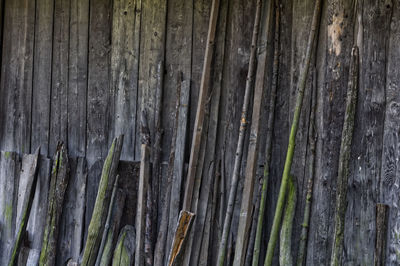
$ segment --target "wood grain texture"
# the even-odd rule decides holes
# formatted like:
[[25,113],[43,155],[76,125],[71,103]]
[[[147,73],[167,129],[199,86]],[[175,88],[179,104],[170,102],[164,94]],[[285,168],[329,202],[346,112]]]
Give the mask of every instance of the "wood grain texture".
[[4,12],[4,24],[3,45],[0,90],[1,102],[0,116],[1,131],[0,129],[1,150],[9,151],[30,152],[32,92],[33,64],[34,31],[35,19],[35,2],[27,0],[10,0],[5,1]]
[[52,69],[53,28],[54,1],[48,0],[41,0],[36,2],[35,12],[36,16],[35,21],[35,35],[33,67],[32,104],[32,126],[31,145],[33,150],[40,146],[41,154],[46,155],[48,154],[48,150],[50,118],[50,108],[49,103],[51,95]]

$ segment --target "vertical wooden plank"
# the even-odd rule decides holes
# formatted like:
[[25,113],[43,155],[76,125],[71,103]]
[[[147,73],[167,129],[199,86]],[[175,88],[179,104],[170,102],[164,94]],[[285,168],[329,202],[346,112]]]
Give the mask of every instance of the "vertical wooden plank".
[[53,24],[54,0],[38,0],[36,3],[35,38],[34,49],[33,76],[32,109],[31,144],[32,150],[40,147],[41,154],[48,155],[49,128],[50,122],[50,105],[52,70],[52,58],[53,36]]
[[109,114],[110,92],[109,88],[110,64],[111,26],[112,0],[98,0],[96,1],[90,1],[89,41],[88,70],[87,118],[87,131],[86,136],[87,140],[86,153],[88,167],[87,196],[85,218],[85,228],[87,229],[91,218],[99,184],[103,162],[107,154],[108,147],[109,121]]
[[347,82],[350,53],[352,47],[353,33],[354,2],[350,1],[345,1],[330,0],[324,3],[325,10],[322,12],[325,17],[327,25],[321,25],[321,29],[326,29],[327,38],[324,53],[326,57],[326,61],[323,66],[324,70],[322,87],[317,90],[322,93],[318,95],[317,112],[317,126],[317,134],[322,137],[317,140],[315,186],[313,193],[314,202],[319,202],[312,205],[307,257],[306,264],[324,265],[329,263],[332,244],[332,237],[334,226],[332,219],[334,208],[335,191],[341,136],[345,106]]
[[0,149],[3,150],[26,152],[30,152],[31,118],[32,84],[33,60],[34,26],[35,22],[35,1],[25,0],[7,0],[5,3],[5,10],[2,60],[0,101],[1,106],[0,113],[0,123],[2,126],[0,130]]
[[28,235],[28,239],[31,244],[26,248],[29,252],[27,260],[27,265],[37,265],[39,260],[40,252],[43,240],[44,228],[45,228],[47,211],[48,199],[49,182],[50,178],[51,166],[51,160],[45,157],[41,156],[39,163],[39,168],[38,179],[34,198],[32,208],[27,227]]
[[381,266],[385,265],[386,257],[385,259],[386,254],[387,232],[388,221],[389,211],[389,206],[385,204],[379,203],[377,204],[376,205],[376,239],[375,243],[374,264],[376,266]]
[[0,211],[0,230],[1,228],[0,237],[0,264],[7,265],[8,261],[8,255],[11,242],[14,236],[16,223],[17,209],[17,195],[21,163],[18,155],[14,152],[1,152],[0,155]]
[[70,165],[70,181],[65,196],[62,215],[60,219],[59,238],[57,245],[57,252],[56,265],[65,265],[68,260],[78,261],[82,246],[83,241],[84,223],[85,199],[87,175],[86,160],[81,157],[69,159]]
[[68,127],[68,97],[68,61],[69,37],[70,0],[54,0],[54,24],[53,35],[52,78],[50,117],[50,131],[48,152],[53,155],[56,151],[59,140],[67,144],[68,141],[67,129]]
[[110,68],[111,73],[110,80],[111,78],[110,91],[111,95],[110,110],[111,120],[109,139],[124,133],[124,145],[121,156],[121,160],[134,160],[134,150],[136,138],[136,117],[138,102],[137,103],[138,87],[139,63],[139,47],[141,19],[141,0],[131,1],[133,0],[116,0],[113,4],[112,29],[111,64]]
[[142,144],[142,154],[139,179],[138,192],[137,210],[135,227],[136,229],[136,237],[135,260],[135,265],[144,265],[144,259],[145,255],[144,250],[145,225],[146,209],[146,203],[150,170],[150,152],[149,148],[147,144]]
[[[173,139],[175,104],[176,88],[181,85],[176,77],[181,74],[181,80],[187,81],[191,80],[192,46],[192,34],[193,12],[193,1],[189,1],[169,0],[167,8],[166,41],[165,67],[166,71],[164,79],[162,111],[162,118],[163,138],[162,149],[167,151],[171,149],[171,140]],[[168,153],[163,153],[163,160],[168,162]],[[161,188],[165,187],[166,179],[160,181]],[[191,82],[188,83],[190,88]],[[176,215],[175,219],[179,218]]]
[[70,0],[69,43],[69,47],[68,54],[69,58],[68,67],[68,122],[68,146],[69,154],[72,158],[77,156],[82,157],[86,155],[86,114],[87,92],[88,70],[88,54],[89,22],[89,0]]
[[399,234],[400,230],[400,195],[399,191],[400,185],[400,124],[398,121],[400,114],[400,73],[398,70],[400,67],[400,50],[398,49],[400,41],[400,6],[397,1],[393,1],[393,11],[390,26],[389,36],[387,44],[386,59],[386,70],[385,99],[386,105],[384,121],[384,131],[382,157],[382,166],[380,182],[380,190],[379,201],[388,204],[390,208],[389,214],[388,227],[386,257],[386,261],[387,265],[397,265],[400,261],[400,255],[397,250],[400,250]]
[[376,203],[380,200],[379,189],[381,177],[384,131],[384,126],[386,103],[386,79],[388,55],[388,46],[390,30],[390,22],[392,11],[392,5],[387,1],[376,1],[364,0],[356,8],[361,17],[361,21],[356,35],[362,34],[357,40],[360,51],[360,80],[358,101],[353,140],[353,156],[350,161],[350,172],[348,196],[348,206],[346,215],[345,238],[344,242],[345,248],[344,261],[356,264],[370,264],[374,258],[376,222],[375,218],[376,212]]

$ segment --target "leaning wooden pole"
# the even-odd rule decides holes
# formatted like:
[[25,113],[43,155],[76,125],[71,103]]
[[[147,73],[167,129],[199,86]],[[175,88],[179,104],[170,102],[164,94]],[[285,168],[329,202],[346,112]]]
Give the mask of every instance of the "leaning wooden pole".
[[[264,24],[265,28],[260,39],[263,39],[265,47],[262,52],[258,56],[258,62],[255,80],[253,102],[252,119],[251,121],[250,134],[245,171],[245,177],[242,196],[236,242],[233,265],[238,266],[243,265],[245,260],[248,244],[248,239],[252,218],[251,212],[253,209],[253,197],[255,176],[258,165],[259,143],[259,134],[261,122],[260,118],[262,114],[265,85],[265,77],[267,72],[267,68],[270,64],[267,63],[267,56],[271,42],[270,37],[272,14],[273,16],[273,1],[271,0],[267,6]],[[256,3],[260,6],[260,11],[262,5],[261,0]]]
[[18,256],[22,245],[30,214],[35,192],[38,176],[38,169],[39,149],[37,149],[33,158],[31,166],[29,170],[29,179],[27,184],[25,193],[22,204],[21,216],[21,220],[19,221],[15,238],[14,238],[11,250],[11,254],[8,265],[10,266],[17,265]]
[[57,150],[53,162],[49,193],[48,208],[46,220],[46,224],[39,261],[39,265],[55,265],[56,261],[56,250],[58,237],[59,223],[61,217],[62,209],[65,193],[69,180],[69,166],[67,153],[64,144],[58,143]]
[[274,121],[275,108],[277,87],[278,75],[279,60],[280,26],[280,13],[279,6],[275,5],[275,22],[274,45],[274,53],[273,66],[272,83],[270,97],[268,116],[266,141],[265,158],[261,195],[259,211],[257,224],[257,228],[255,241],[253,253],[253,259],[252,266],[258,266],[259,262],[259,258],[261,239],[262,235],[266,200],[267,189],[271,157],[272,143],[272,137]]
[[117,166],[118,166],[123,142],[123,135],[121,135],[114,139],[104,163],[93,212],[89,226],[88,233],[80,265],[94,265],[96,261],[97,255],[101,242],[102,234],[106,220],[113,187],[116,176]]
[[292,175],[289,180],[288,189],[288,195],[286,200],[286,204],[282,226],[280,234],[280,240],[279,261],[279,265],[293,265],[293,259],[291,249],[291,241],[295,211],[297,199],[297,195],[296,188],[295,179]]
[[333,266],[341,265],[343,249],[345,215],[347,206],[347,188],[349,172],[349,163],[351,152],[351,148],[357,99],[358,82],[359,72],[359,54],[358,47],[354,46],[351,52],[350,70],[346,103],[346,108],[344,122],[342,132],[342,140],[340,149],[339,160],[337,183],[335,218],[334,240],[332,249],[331,264]]
[[308,236],[308,232],[311,210],[312,201],[312,197],[314,178],[316,154],[316,143],[317,139],[315,119],[315,115],[317,104],[317,86],[314,86],[312,94],[312,102],[310,115],[309,134],[309,140],[308,138],[310,152],[309,175],[307,186],[307,190],[304,209],[303,220],[297,259],[297,266],[302,266],[305,260],[306,252],[306,247]]
[[265,261],[265,266],[271,265],[276,244],[279,232],[280,225],[287,191],[288,181],[291,169],[295,146],[295,141],[298,128],[300,114],[303,102],[304,93],[313,49],[316,33],[318,29],[321,6],[321,0],[316,0],[311,27],[310,34],[308,40],[305,60],[305,64],[300,77],[295,109],[289,138],[289,142],[280,190],[274,218],[267,249],[267,253]]
[[213,0],[211,11],[205,54],[203,69],[201,80],[198,103],[195,120],[191,150],[185,192],[183,204],[183,210],[190,211],[191,207],[193,193],[196,174],[198,160],[199,158],[204,119],[208,92],[211,72],[211,65],[213,60],[213,56],[215,44],[215,36],[217,24],[220,2],[220,0]]
[[250,102],[251,88],[253,84],[254,75],[256,68],[256,55],[260,21],[261,15],[261,7],[262,5],[261,0],[258,0],[256,9],[252,39],[250,53],[249,65],[245,88],[245,94],[242,109],[239,132],[239,136],[236,149],[234,167],[232,175],[230,191],[228,200],[228,204],[224,222],[222,237],[219,247],[217,264],[221,266],[224,264],[227,241],[229,235],[237,189],[241,162],[243,151],[245,133],[247,125],[247,117],[249,102]]

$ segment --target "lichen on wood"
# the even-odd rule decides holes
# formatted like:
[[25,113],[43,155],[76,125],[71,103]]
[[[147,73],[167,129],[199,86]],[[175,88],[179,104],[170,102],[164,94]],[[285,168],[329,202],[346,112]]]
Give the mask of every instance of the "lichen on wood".
[[135,229],[130,225],[126,225],[125,227],[121,229],[121,232],[113,255],[112,266],[120,266],[133,265],[134,260],[135,246]]
[[95,263],[107,215],[112,188],[115,180],[116,172],[119,161],[122,148],[123,139],[123,135],[121,135],[114,139],[104,163],[94,209],[91,220],[89,225],[88,234],[83,252],[81,265],[92,265]]
[[58,235],[59,223],[61,215],[65,192],[69,181],[69,165],[67,153],[65,146],[61,143],[59,143],[54,157],[50,183],[48,209],[42,247],[39,260],[39,265],[55,265],[56,254]]

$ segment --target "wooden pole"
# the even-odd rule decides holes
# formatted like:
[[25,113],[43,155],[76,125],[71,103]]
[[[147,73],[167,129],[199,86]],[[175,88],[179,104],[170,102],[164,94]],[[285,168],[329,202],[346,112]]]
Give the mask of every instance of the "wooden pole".
[[197,163],[199,158],[204,119],[208,92],[211,72],[211,67],[215,43],[215,35],[217,24],[219,10],[220,0],[213,0],[211,9],[209,26],[207,40],[203,69],[201,80],[198,103],[195,120],[191,150],[185,192],[183,206],[183,210],[191,211],[192,197],[196,175]]
[[[261,196],[260,203],[260,208],[258,218],[256,236],[254,248],[253,253],[253,266],[258,266],[259,262],[259,258],[261,239],[262,234],[266,200],[267,189],[271,157],[272,143],[272,137],[274,121],[275,108],[277,88],[278,74],[279,61],[280,27],[280,13],[279,6],[275,5],[275,22],[274,45],[274,52],[273,67],[272,82],[268,115],[267,128],[266,142],[264,171],[263,176]],[[272,2],[271,0],[270,9],[270,16],[272,16]]]
[[[304,213],[299,247],[297,261],[297,266],[302,266],[305,261],[306,251],[306,247],[308,236],[308,232],[311,210],[312,200],[312,196],[314,179],[316,152],[316,146],[317,136],[315,126],[315,115],[317,104],[317,88],[316,83],[313,89],[311,111],[310,115],[309,136],[309,145],[311,154],[309,168],[309,176],[307,184],[307,191],[306,195]],[[314,77],[315,82],[317,77]]]
[[228,204],[224,222],[223,231],[218,253],[218,260],[217,264],[221,266],[224,264],[227,241],[229,235],[237,189],[241,162],[243,151],[244,138],[247,125],[247,115],[251,92],[251,87],[253,84],[254,74],[256,67],[256,55],[258,38],[261,12],[261,0],[258,0],[256,10],[253,30],[248,72],[246,81],[245,94],[242,109],[242,111],[239,132],[239,136],[236,149],[234,167],[232,175],[230,191],[228,200]]
[[284,216],[281,230],[280,235],[280,244],[279,265],[293,265],[293,261],[291,249],[291,241],[293,225],[294,218],[297,198],[296,191],[295,179],[292,175],[289,180],[288,189],[288,195],[286,200],[286,204]]
[[268,243],[267,252],[265,263],[266,266],[272,265],[272,261],[275,247],[279,232],[279,229],[283,211],[284,203],[287,191],[288,182],[295,148],[295,142],[299,121],[300,114],[303,102],[303,99],[308,73],[315,36],[319,25],[319,21],[321,6],[321,0],[316,0],[314,12],[312,21],[310,34],[308,40],[305,59],[305,64],[300,77],[295,109],[290,133],[288,149],[284,168],[280,190],[271,232],[270,238]]
[[377,266],[383,266],[385,265],[386,253],[387,231],[389,211],[389,205],[380,203],[379,203],[377,204],[376,205],[376,239],[375,250],[374,265]]
[[[236,239],[235,253],[234,258],[233,265],[238,266],[243,265],[246,255],[249,233],[251,222],[251,212],[253,208],[253,199],[254,183],[256,172],[258,166],[259,142],[259,133],[261,121],[260,118],[263,107],[264,91],[265,87],[267,87],[264,83],[266,73],[267,59],[267,55],[271,42],[270,40],[271,22],[273,14],[273,1],[271,0],[269,3],[267,11],[264,35],[265,47],[262,54],[258,55],[258,63],[255,83],[253,104],[252,119],[250,131],[250,136],[246,163],[245,176],[240,212],[238,229]],[[257,2],[260,15],[261,18],[262,1]],[[259,31],[260,25],[255,26],[253,34],[259,34],[254,31]],[[257,38],[253,44],[257,44],[258,36]],[[249,76],[254,74],[249,72]],[[260,23],[258,20],[254,23]]]
[[342,264],[343,243],[344,235],[344,230],[345,216],[347,205],[347,192],[349,169],[349,163],[351,152],[351,145],[352,141],[356,108],[359,71],[359,51],[357,46],[354,46],[351,52],[350,70],[346,103],[346,108],[342,134],[342,140],[340,150],[337,183],[335,218],[334,238],[332,250],[331,262],[331,266],[337,266]]

